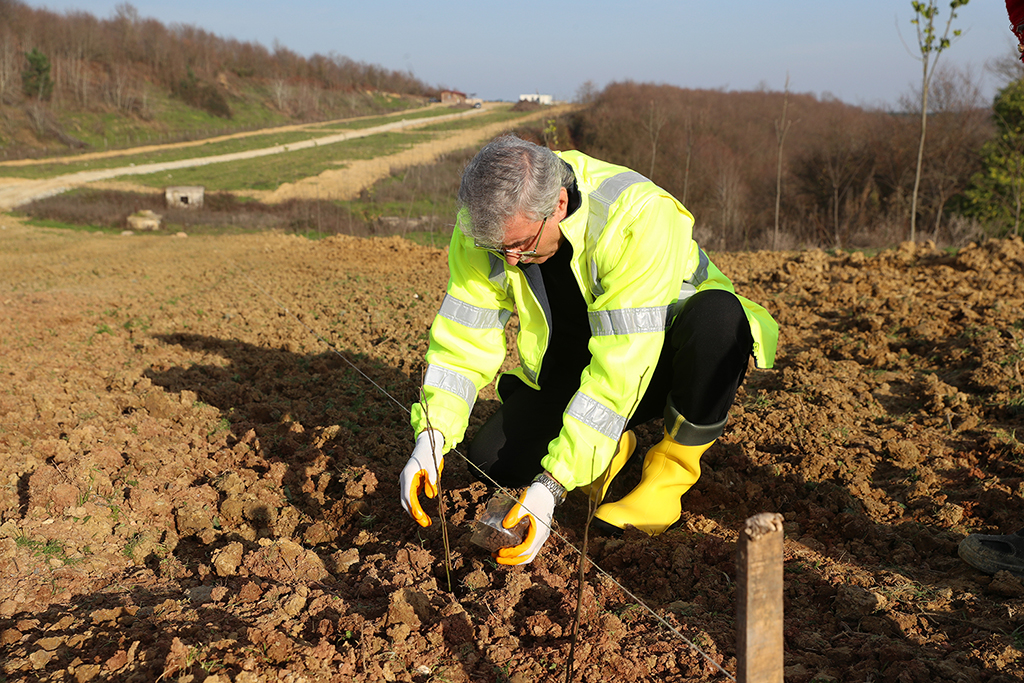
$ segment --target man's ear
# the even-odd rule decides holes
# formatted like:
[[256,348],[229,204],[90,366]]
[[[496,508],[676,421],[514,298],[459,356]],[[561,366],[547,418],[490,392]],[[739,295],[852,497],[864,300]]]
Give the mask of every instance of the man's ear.
[[566,188],[562,187],[560,190],[559,197],[556,206],[556,213],[560,214],[563,220],[567,214],[568,202],[568,193]]

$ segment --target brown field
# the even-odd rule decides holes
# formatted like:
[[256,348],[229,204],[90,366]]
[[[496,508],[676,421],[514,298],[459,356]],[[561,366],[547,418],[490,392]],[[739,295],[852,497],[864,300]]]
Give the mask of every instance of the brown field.
[[[221,237],[109,236],[31,228],[0,217],[0,537],[0,681],[493,681],[563,681],[575,611],[585,501],[574,493],[556,515],[556,534],[532,566],[502,568],[469,541],[470,523],[488,495],[458,455],[448,457],[444,475],[452,571],[446,573],[440,523],[421,531],[398,504],[397,478],[413,446],[406,408],[416,400],[427,330],[445,289],[445,252],[391,239],[332,238],[318,242],[278,235]],[[607,574],[586,574],[574,681],[724,681],[726,677],[647,611],[647,607],[735,676],[735,539],[745,517],[767,510],[785,515],[786,681],[1018,681],[1024,670],[1024,584],[1010,576],[985,577],[959,561],[955,546],[970,531],[1011,531],[1024,525],[1024,448],[1015,435],[1022,425],[1024,336],[1023,243],[1011,239],[971,247],[954,256],[913,244],[873,256],[803,252],[712,255],[742,293],[769,306],[783,329],[777,369],[749,373],[725,435],[706,455],[704,476],[685,498],[682,522],[661,537],[590,538],[589,555]],[[477,403],[470,432],[497,406],[492,390]],[[640,475],[637,457],[611,489],[620,496]],[[660,424],[640,431],[641,449],[659,437]]]

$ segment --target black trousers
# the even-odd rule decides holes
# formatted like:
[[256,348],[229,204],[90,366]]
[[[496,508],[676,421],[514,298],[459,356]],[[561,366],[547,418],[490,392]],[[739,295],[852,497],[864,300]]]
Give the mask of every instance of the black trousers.
[[[753,345],[749,325],[740,302],[732,293],[721,290],[705,290],[690,296],[666,333],[666,340],[649,386],[626,428],[631,428],[661,416],[666,418],[666,427],[678,441],[692,445],[706,444],[720,435],[737,390],[744,379]],[[474,474],[490,484],[488,478],[505,487],[526,487],[542,469],[540,461],[547,454],[548,444],[557,437],[562,427],[563,413],[579,387],[581,370],[590,362],[589,351],[583,346],[574,350],[575,362],[559,362],[548,368],[539,391],[527,386],[514,376],[504,376],[499,387],[503,402],[494,415],[482,426],[469,446],[468,455]]]

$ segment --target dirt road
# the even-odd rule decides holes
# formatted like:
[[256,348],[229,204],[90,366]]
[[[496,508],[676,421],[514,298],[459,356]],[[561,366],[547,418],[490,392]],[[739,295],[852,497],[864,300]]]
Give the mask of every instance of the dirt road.
[[[127,166],[68,174],[41,180],[30,180],[15,178],[0,178],[0,211],[6,211],[31,201],[89,184],[97,186],[154,192],[153,188],[134,185],[125,181],[102,184],[112,179],[289,153],[383,133],[414,129],[442,121],[474,116],[489,111],[489,106],[425,119],[401,120],[375,127],[349,131],[310,140],[222,155],[198,157],[170,162]],[[344,169],[331,170],[293,184],[287,183],[272,191],[248,191],[236,193],[273,203],[293,198],[349,199],[357,195],[362,189],[387,176],[391,168],[414,164],[428,163],[441,154],[475,145],[507,128],[509,124],[499,123],[439,135],[436,139],[396,154],[369,160],[348,161]],[[564,106],[548,108],[518,120],[524,122],[547,116],[556,116],[569,108]],[[193,142],[174,145],[152,146],[145,148],[153,151],[181,146],[195,146]],[[123,155],[123,150],[106,156]],[[269,129],[261,132],[269,133],[282,129]],[[243,135],[259,134],[250,132]]]

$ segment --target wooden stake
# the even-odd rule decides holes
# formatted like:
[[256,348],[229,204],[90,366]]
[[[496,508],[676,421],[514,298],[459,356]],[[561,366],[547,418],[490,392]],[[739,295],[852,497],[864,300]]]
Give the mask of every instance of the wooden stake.
[[783,516],[777,513],[761,513],[748,519],[740,534],[737,556],[738,585],[737,590],[737,683],[783,683]]

